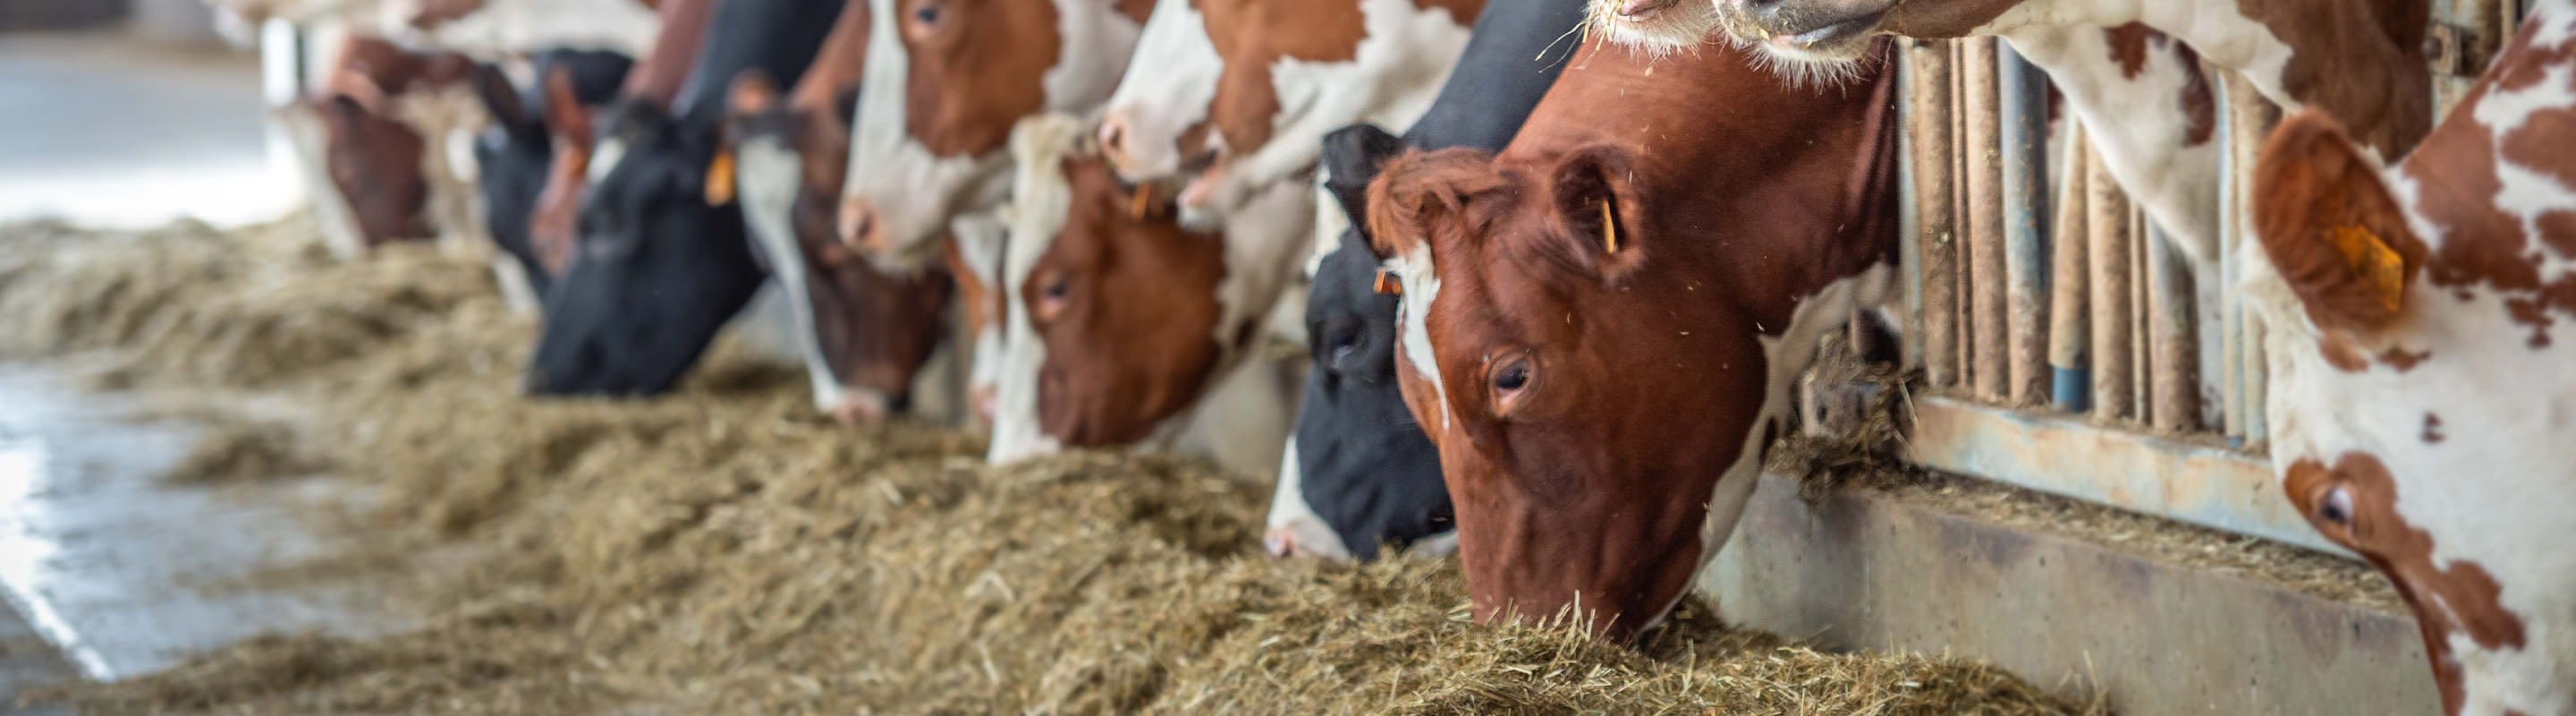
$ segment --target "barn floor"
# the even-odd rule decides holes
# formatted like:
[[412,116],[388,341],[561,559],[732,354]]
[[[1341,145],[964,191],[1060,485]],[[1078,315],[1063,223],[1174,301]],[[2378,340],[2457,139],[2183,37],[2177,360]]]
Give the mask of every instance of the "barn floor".
[[110,31],[70,34],[14,34],[0,37],[0,220],[52,214],[94,225],[144,227],[191,215],[218,225],[237,225],[279,215],[301,201],[287,162],[272,162],[266,141],[257,57],[239,52],[170,49]]

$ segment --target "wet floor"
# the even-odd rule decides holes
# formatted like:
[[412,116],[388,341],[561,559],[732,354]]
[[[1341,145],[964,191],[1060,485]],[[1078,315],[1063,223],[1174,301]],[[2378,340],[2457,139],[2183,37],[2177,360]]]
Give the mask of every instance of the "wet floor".
[[[365,635],[403,626],[353,585],[299,584],[290,593],[255,588],[263,571],[330,554],[330,546],[316,536],[306,518],[318,510],[365,500],[338,482],[289,479],[215,488],[164,485],[160,476],[185,455],[202,431],[203,409],[172,410],[169,398],[81,392],[54,373],[0,366],[0,590],[31,630],[59,648],[63,659],[87,677],[113,679],[163,668],[192,653],[263,633],[329,632]],[[287,407],[246,403],[223,407],[269,414]]]

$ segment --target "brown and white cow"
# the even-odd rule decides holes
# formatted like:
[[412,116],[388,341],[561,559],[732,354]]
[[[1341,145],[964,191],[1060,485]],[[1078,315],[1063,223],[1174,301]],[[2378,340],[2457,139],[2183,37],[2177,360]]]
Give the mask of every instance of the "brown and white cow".
[[433,238],[443,231],[477,234],[471,210],[472,186],[457,178],[444,143],[446,131],[479,129],[479,112],[457,117],[457,106],[480,110],[470,85],[473,64],[459,55],[410,52],[382,39],[351,35],[339,45],[323,83],[310,99],[282,107],[277,116],[296,147],[328,246],[341,256],[356,256],[370,247],[398,240]]
[[2576,499],[2576,333],[2576,145],[2576,1],[2545,0],[2460,106],[2401,164],[2390,170],[2321,112],[2295,115],[2274,132],[2256,169],[2254,207],[2260,240],[2245,247],[2249,273],[2244,286],[2249,303],[2267,316],[2272,458],[2289,496],[2322,534],[2363,556],[2388,576],[2415,610],[2447,709],[2453,714],[2576,714],[2576,552],[2565,544]]
[[1400,131],[1426,111],[1460,56],[1484,0],[1197,0],[1159,5],[1098,130],[1102,149],[1120,175],[1136,183],[1186,179],[1179,199],[1185,223],[1208,228],[1276,184],[1313,168],[1324,134],[1348,124],[1365,122]]
[[1756,65],[1746,51],[1719,46],[1664,59],[1597,43],[1583,50],[1502,154],[1463,149],[1408,154],[1392,162],[1370,186],[1368,225],[1386,273],[1400,287],[1398,372],[1407,405],[1436,445],[1456,511],[1462,562],[1479,618],[1546,618],[1567,610],[1601,636],[1631,637],[1669,613],[1729,536],[1756,481],[1763,450],[1789,419],[1789,385],[1811,360],[1819,334],[1891,295],[1896,238],[1894,73],[1870,72],[1856,88],[1789,87]]
[[910,276],[893,276],[869,264],[859,252],[837,240],[835,216],[847,166],[849,104],[863,76],[872,15],[863,2],[845,5],[822,50],[791,93],[782,99],[768,77],[757,72],[736,79],[727,134],[735,155],[735,184],[748,230],[787,297],[818,408],[849,422],[872,422],[909,405],[915,381],[942,338],[942,321],[951,286],[948,273],[932,271]]
[[[2423,47],[2429,15],[2427,0],[2154,0],[1590,0],[1596,25],[1618,41],[1665,47],[1695,45],[1718,29],[1739,44],[1760,48],[1766,58],[1791,75],[1836,75],[1860,57],[1873,37],[1885,34],[1924,38],[2000,35],[2056,81],[2070,106],[2083,117],[2115,180],[2141,201],[2203,270],[2215,265],[2218,228],[2215,154],[2204,149],[2216,122],[2205,99],[2189,102],[2186,112],[2140,112],[2139,99],[2166,96],[2178,88],[2159,47],[2140,49],[2142,37],[2118,28],[2133,23],[2171,34],[2218,66],[2242,72],[2260,92],[2288,108],[2314,105],[2338,117],[2387,156],[2403,155],[2431,123],[2431,85]],[[2178,147],[2212,156],[2168,161]],[[2183,90],[2206,98],[2206,89],[2183,85]]]
[[867,0],[876,16],[864,83],[851,130],[854,142],[839,221],[844,239],[863,247],[881,266],[906,272],[932,262],[940,252],[936,241],[956,217],[995,210],[1006,197],[1010,180],[1007,140],[1016,121],[1044,112],[1091,113],[1118,83],[1153,2],[1149,0]]
[[1005,323],[990,460],[1005,462],[1070,447],[1181,449],[1209,453],[1241,475],[1264,475],[1277,466],[1293,403],[1289,388],[1260,378],[1264,365],[1243,365],[1263,333],[1269,310],[1297,275],[1311,230],[1308,188],[1301,182],[1281,182],[1229,218],[1220,232],[1198,233],[1178,223],[1167,200],[1158,202],[1122,185],[1092,147],[1089,127],[1070,115],[1042,115],[1023,122],[1011,138],[1016,166],[1003,280]]

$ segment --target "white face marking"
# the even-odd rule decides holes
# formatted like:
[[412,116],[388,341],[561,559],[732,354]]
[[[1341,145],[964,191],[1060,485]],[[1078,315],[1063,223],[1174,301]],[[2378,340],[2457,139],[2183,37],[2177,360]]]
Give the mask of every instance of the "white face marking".
[[800,187],[802,157],[773,137],[763,136],[736,144],[738,199],[747,227],[772,267],[771,275],[786,292],[797,340],[818,410],[830,411],[842,403],[844,393],[821,346],[818,321],[809,298],[809,274],[792,221],[793,204]]
[[[1296,438],[1292,433],[1287,440],[1271,505],[1265,524],[1265,543],[1283,540],[1293,543],[1299,556],[1346,559],[1351,556],[1338,534],[1314,512],[1301,491],[1301,471],[1297,455]],[[1280,545],[1267,544],[1275,551]]]
[[1079,121],[1066,115],[1046,114],[1023,120],[1015,127],[1008,146],[1014,163],[1012,198],[1007,213],[1007,237],[998,284],[1005,306],[996,380],[997,396],[988,460],[997,464],[1062,450],[1061,441],[1043,431],[1038,410],[1039,375],[1046,359],[1046,346],[1035,333],[1028,306],[1022,300],[1025,284],[1037,263],[1061,234],[1069,213],[1072,189],[1060,166],[1081,140],[1084,129]]
[[[895,0],[868,0],[874,14],[865,75],[852,124],[853,149],[843,199],[870,201],[892,239],[887,253],[871,257],[887,268],[908,271],[927,259],[929,244],[956,215],[993,211],[1009,196],[1009,154],[1005,147],[977,156],[938,156],[909,133],[907,110],[909,55],[902,42]],[[1106,99],[1137,40],[1138,26],[1109,3],[1056,0],[1061,52],[1042,78],[1044,110],[1085,114]]]
[[1382,267],[1394,272],[1401,286],[1399,298],[1399,335],[1404,361],[1432,388],[1440,411],[1441,429],[1447,431],[1451,422],[1451,409],[1445,393],[1445,385],[1427,329],[1428,314],[1437,297],[1440,285],[1430,248],[1426,245],[1418,245],[1410,251],[1382,263]]
[[346,196],[331,179],[326,149],[327,135],[323,120],[316,109],[307,102],[299,101],[278,107],[275,116],[288,140],[300,170],[299,174],[312,206],[326,247],[337,257],[347,259],[363,255],[366,246],[353,209]]
[[624,140],[616,138],[608,138],[598,142],[586,167],[586,179],[589,184],[596,185],[603,183],[625,157],[627,148]]
[[1138,40],[1124,75],[1106,106],[1107,115],[1125,124],[1124,154],[1112,155],[1117,173],[1127,180],[1141,182],[1173,177],[1180,172],[1183,159],[1179,154],[1178,138],[1185,130],[1206,120],[1223,70],[1223,62],[1206,32],[1203,16],[1186,0],[1157,2]]

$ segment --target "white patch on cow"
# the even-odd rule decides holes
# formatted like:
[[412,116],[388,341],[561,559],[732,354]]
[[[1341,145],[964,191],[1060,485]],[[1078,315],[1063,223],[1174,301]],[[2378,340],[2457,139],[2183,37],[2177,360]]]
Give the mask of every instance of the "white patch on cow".
[[756,136],[735,145],[737,197],[746,226],[770,266],[772,279],[778,282],[789,297],[799,353],[803,358],[817,408],[827,412],[842,404],[843,390],[820,344],[819,324],[811,302],[808,267],[793,227],[793,205],[800,188],[802,156],[773,136]]
[[1013,129],[1008,148],[1017,169],[1013,174],[1007,233],[996,290],[1003,292],[1005,306],[996,381],[997,397],[987,461],[999,464],[1062,450],[1061,440],[1045,433],[1040,420],[1038,400],[1040,374],[1046,359],[1046,344],[1036,336],[1027,308],[1021,301],[1029,274],[1063,231],[1072,200],[1072,187],[1062,171],[1062,162],[1083,140],[1084,127],[1080,121],[1067,115],[1047,114],[1023,120]]
[[1439,407],[1442,431],[1450,427],[1452,411],[1445,393],[1445,386],[1427,328],[1427,318],[1441,286],[1430,247],[1425,242],[1400,255],[1382,262],[1382,267],[1395,273],[1401,288],[1399,299],[1399,335],[1402,359],[1434,390],[1435,401]]
[[1302,354],[1292,359],[1238,361],[1232,369],[1218,374],[1193,405],[1165,421],[1150,438],[1133,447],[1140,452],[1167,451],[1207,456],[1236,478],[1252,482],[1269,481],[1282,463],[1283,440],[1292,432],[1297,400],[1302,394],[1301,370],[1304,362]]
[[383,0],[374,28],[382,35],[411,46],[435,48],[465,54],[479,60],[492,61],[531,52],[558,49],[614,51],[632,57],[647,56],[661,24],[654,10],[634,0],[485,0],[481,9],[423,32],[408,22],[418,12],[421,0]]
[[1293,545],[1296,556],[1336,559],[1347,559],[1351,554],[1338,535],[1312,508],[1303,495],[1296,439],[1292,432],[1286,442],[1271,505],[1265,521],[1265,546],[1277,554],[1281,545],[1275,543],[1284,540]]
[[[907,110],[909,54],[899,34],[902,22],[893,0],[868,0],[874,13],[864,78],[852,122],[853,148],[843,196],[845,202],[869,201],[892,241],[870,258],[884,268],[910,274],[928,260],[939,231],[958,215],[991,211],[1008,198],[1010,186],[1009,152],[1002,148],[976,156],[939,156],[911,135]],[[1042,79],[1042,111],[1086,114],[1105,101],[1137,40],[1140,28],[1110,3],[1055,0],[1060,21],[1060,54]],[[989,91],[982,88],[953,88],[957,91]]]
[[[1856,274],[1840,278],[1798,302],[1789,325],[1777,335],[1761,337],[1768,367],[1765,397],[1759,414],[1748,428],[1738,457],[1713,486],[1701,535],[1698,572],[1706,572],[1731,535],[1758,483],[1766,445],[1764,438],[1766,427],[1776,424],[1783,435],[1795,428],[1791,397],[1798,379],[1815,360],[1819,340],[1825,332],[1846,326],[1855,309],[1883,306],[1896,284],[1894,267],[1882,262]],[[1703,575],[1695,575],[1693,584],[1702,583]],[[1655,619],[1670,613],[1670,604]]]
[[476,134],[491,123],[489,111],[469,84],[459,83],[404,93],[391,98],[391,116],[426,139],[420,164],[427,193],[424,205],[425,219],[436,233],[443,250],[454,256],[475,260],[487,259],[499,249],[489,237],[487,224],[482,220],[481,195],[474,178],[480,172],[471,150]]
[[1418,8],[1413,0],[1360,0],[1366,32],[1350,61],[1312,62],[1283,57],[1270,68],[1280,112],[1271,119],[1271,139],[1258,148],[1230,148],[1222,171],[1213,174],[1216,186],[1195,189],[1211,198],[1192,209],[1217,216],[1231,215],[1261,191],[1317,164],[1323,136],[1340,127],[1364,121],[1401,133],[1427,111],[1464,51],[1472,21],[1454,17],[1445,8]]
[[1204,18],[1189,1],[1157,2],[1135,46],[1122,80],[1106,104],[1106,116],[1124,124],[1126,135],[1120,152],[1110,153],[1116,171],[1128,181],[1143,182],[1178,176],[1184,165],[1177,142],[1183,132],[1207,120],[1225,64],[1205,30]]
[[2107,168],[2132,199],[2143,205],[2193,263],[2197,274],[2216,280],[2217,244],[2220,228],[2220,153],[2215,139],[2188,146],[2190,114],[2181,104],[2194,67],[2185,66],[2179,47],[2169,40],[2151,41],[2144,70],[2130,79],[2113,55],[2104,31],[2097,27],[2034,27],[2008,37],[2014,49],[2049,75],[2083,123],[2089,139],[2100,152]]
[[[2535,540],[2558,534],[2576,503],[2576,464],[2565,459],[2565,448],[2576,438],[2576,343],[2561,329],[2547,348],[2528,344],[2534,327],[2514,321],[2506,303],[2518,297],[2487,285],[2435,286],[2419,272],[2406,288],[2401,316],[2384,330],[2337,332],[2366,356],[2397,348],[2430,356],[2405,371],[2375,360],[2357,372],[2329,365],[2317,346],[2324,335],[2257,245],[2250,242],[2240,255],[2247,267],[2245,304],[2265,318],[2272,458],[2278,471],[2305,459],[2331,465],[2346,454],[2368,454],[2385,465],[2397,487],[2396,514],[2432,538],[2435,570],[2475,563],[2499,584],[2498,606],[2522,622],[2523,645],[2486,650],[2465,634],[2441,635],[2461,669],[2464,714],[2567,713],[2576,691],[2576,599],[2576,551],[2542,547]],[[2381,175],[2420,238],[2436,249],[2456,241],[2511,242],[2545,267],[2567,270],[2532,251],[2541,236],[2533,212],[2576,205],[2567,187],[2519,162],[2564,160],[2538,156],[2499,159],[2504,188],[2490,201],[2522,219],[2520,236],[2460,235],[2424,217],[2422,179],[2400,170]],[[2576,78],[2552,71],[2549,92],[2489,93],[2481,106],[2464,109],[2491,131],[2521,127],[2535,106],[2565,101],[2535,99],[2564,93]],[[2576,19],[2576,4],[2555,0],[2535,12],[2544,30]],[[2429,598],[2425,608],[2456,614],[2460,606]],[[2440,419],[2439,441],[2425,439],[2430,417]]]
[[1431,535],[1415,540],[1404,552],[1407,557],[1432,559],[1441,558],[1454,554],[1457,550],[1459,542],[1459,533],[1455,529]]
[[2479,123],[2488,127],[2499,142],[2521,128],[2530,117],[2541,112],[2576,107],[2576,87],[2571,87],[2570,76],[2576,68],[2564,63],[2546,68],[2544,80],[2520,89],[2507,89],[2500,86],[2491,86],[2488,93],[2474,106],[2473,115]]
[[272,115],[286,137],[297,163],[299,175],[310,202],[323,244],[339,259],[353,259],[365,254],[366,243],[348,198],[331,179],[327,155],[327,131],[318,110],[307,101],[297,101],[276,108]]
[[[990,312],[994,301],[1001,300],[1004,267],[1002,263],[1008,230],[1006,221],[992,214],[962,216],[952,223],[952,233],[963,263],[987,289],[986,305],[978,309]],[[976,330],[968,357],[966,388],[970,401],[976,396],[998,396],[1003,357],[1005,323],[998,314]],[[964,413],[978,416],[977,406],[969,404]]]
[[1322,179],[1329,179],[1329,172],[1325,172],[1315,186],[1314,206],[1315,210],[1313,243],[1300,271],[1310,283],[1319,271],[1321,261],[1338,247],[1341,235],[1351,227],[1349,217],[1335,197],[1325,188]]
[[587,183],[595,186],[603,183],[623,161],[627,153],[627,144],[622,138],[610,137],[597,141],[585,168]]

